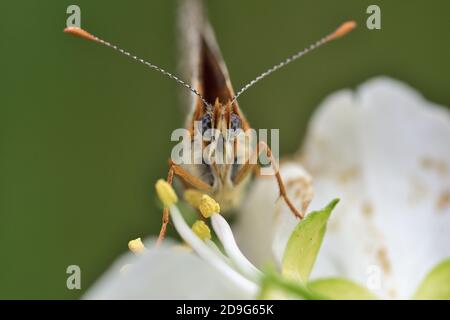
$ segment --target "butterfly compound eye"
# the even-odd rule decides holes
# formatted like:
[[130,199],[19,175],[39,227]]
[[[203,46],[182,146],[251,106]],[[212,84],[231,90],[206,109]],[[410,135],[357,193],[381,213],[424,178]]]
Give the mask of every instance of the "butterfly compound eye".
[[230,116],[230,128],[233,130],[237,130],[241,128],[241,120],[239,116],[237,114],[233,113]]
[[201,119],[202,130],[202,134],[203,134],[209,129],[211,129],[212,123],[212,119],[210,114],[208,113],[204,114]]

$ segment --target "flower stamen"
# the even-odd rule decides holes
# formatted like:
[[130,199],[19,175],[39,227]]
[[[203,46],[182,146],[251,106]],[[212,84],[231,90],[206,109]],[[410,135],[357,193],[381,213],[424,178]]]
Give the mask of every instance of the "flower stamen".
[[187,189],[184,193],[184,198],[192,207],[197,208],[200,206],[201,199],[203,195],[203,193],[197,190],[193,189]]
[[[237,285],[243,290],[248,292],[250,294],[256,294],[258,287],[254,282],[248,279],[232,268],[209,246],[196,235],[187,224],[177,206],[174,203],[168,208],[174,225],[178,233],[186,243],[190,245],[201,258],[208,262],[218,270],[231,281]],[[210,240],[206,240],[208,243]]]
[[169,207],[174,204],[178,202],[178,198],[173,188],[169,183],[162,179],[159,179],[155,185],[157,194],[160,200],[161,200],[165,207]]
[[192,226],[192,230],[202,241],[209,240],[211,239],[211,232],[209,228],[204,221],[200,220],[197,220]]
[[216,213],[220,213],[220,207],[218,203],[212,198],[208,195],[204,194],[201,199],[200,203],[198,207],[201,213],[205,218],[209,218],[210,217],[214,214]]
[[257,282],[262,274],[244,255],[239,248],[236,242],[233,234],[231,228],[226,220],[219,214],[214,214],[211,218],[212,226],[217,236],[222,244],[225,251],[228,256],[237,268],[246,276]]
[[128,246],[129,250],[135,254],[139,254],[143,253],[146,249],[144,245],[141,240],[141,238],[137,238],[128,242]]

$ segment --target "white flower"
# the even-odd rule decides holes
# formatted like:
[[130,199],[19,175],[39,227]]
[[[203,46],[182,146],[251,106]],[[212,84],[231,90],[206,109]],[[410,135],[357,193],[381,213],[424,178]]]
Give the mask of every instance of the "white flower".
[[187,224],[176,205],[177,198],[172,188],[165,181],[161,180],[156,185],[159,196],[165,205],[169,208],[173,224],[181,237],[195,252],[189,252],[171,247],[166,244],[160,247],[155,247],[155,241],[149,241],[147,250],[138,239],[129,242],[129,247],[136,255],[127,254],[118,261],[98,282],[86,295],[85,299],[239,299],[255,299],[259,291],[258,286],[260,271],[250,263],[237,246],[230,227],[226,221],[219,213],[220,208],[216,202],[208,196],[204,196],[201,203],[201,211],[206,216],[211,217],[213,227],[224,248],[226,257],[209,238],[209,232],[204,232],[208,227],[202,223],[200,229],[201,237],[194,232]]
[[[450,256],[450,118],[448,110],[425,101],[423,97],[401,83],[385,78],[379,78],[362,85],[354,92],[346,90],[331,95],[318,109],[311,121],[305,143],[299,156],[281,164],[280,170],[290,196],[297,208],[305,212],[312,198],[311,209],[316,210],[325,206],[331,199],[340,198],[340,202],[331,217],[325,239],[312,273],[312,278],[334,276],[346,277],[368,287],[382,298],[410,298],[425,275],[435,264]],[[208,238],[198,237],[186,223],[175,205],[176,196],[172,193],[168,203],[174,225],[181,237],[194,251],[176,250],[168,243],[155,249],[153,243],[147,244],[147,250],[136,255],[126,254],[87,292],[86,299],[122,298],[153,299],[252,299],[258,296],[261,273],[257,268],[272,260],[280,268],[287,241],[298,222],[282,201],[278,201],[278,186],[272,177],[260,177],[255,183],[244,203],[237,222],[232,229],[220,214],[212,214],[211,221],[213,228],[223,247],[224,253]],[[132,264],[123,272],[118,272],[126,264]],[[314,199],[312,189],[312,180],[314,185]]]
[[[313,270],[312,278],[331,276],[343,276],[369,287],[383,298],[410,298],[423,278],[437,263],[450,256],[450,116],[448,110],[427,101],[414,90],[397,81],[385,78],[377,78],[362,85],[355,91],[343,90],[328,97],[313,116],[300,157],[301,161],[313,177],[315,195],[311,206],[312,210],[323,207],[331,198],[339,197],[341,201],[332,215],[318,259]],[[242,242],[243,251],[254,261],[262,262],[270,256],[268,249],[273,238],[271,212],[277,211],[271,195],[276,194],[277,187],[271,180],[258,181],[246,203],[250,205],[243,211],[241,222],[236,231],[255,230],[253,234],[245,233],[236,235]],[[279,262],[284,249],[283,242],[270,254]],[[289,219],[289,212],[284,207],[281,216]],[[301,168],[291,163],[290,173]]]
[[150,241],[146,244],[150,249],[141,255],[135,256],[131,253],[125,254],[115,262],[87,293],[83,298],[88,299],[210,299],[248,299],[254,297],[222,276],[220,272],[196,255],[183,248],[166,243],[156,249],[154,241]]

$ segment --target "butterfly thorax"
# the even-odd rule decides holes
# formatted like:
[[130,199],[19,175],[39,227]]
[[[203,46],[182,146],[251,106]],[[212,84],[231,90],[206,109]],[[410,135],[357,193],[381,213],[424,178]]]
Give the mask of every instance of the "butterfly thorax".
[[[252,144],[247,140],[247,144],[238,143],[238,135],[245,133],[244,128],[248,128],[248,124],[242,118],[237,105],[232,106],[231,102],[222,105],[217,98],[215,104],[209,107],[200,106],[200,112],[195,112],[188,124],[188,128],[191,134],[191,150],[194,150],[198,145],[199,137],[201,137],[202,157],[201,161],[193,159],[192,164],[184,164],[183,168],[211,187],[208,193],[218,201],[224,211],[236,208],[240,203],[242,199],[248,179],[237,184],[235,181],[236,176],[245,163],[238,155],[243,152],[242,148],[247,148]],[[246,150],[246,155],[250,154],[251,150]]]

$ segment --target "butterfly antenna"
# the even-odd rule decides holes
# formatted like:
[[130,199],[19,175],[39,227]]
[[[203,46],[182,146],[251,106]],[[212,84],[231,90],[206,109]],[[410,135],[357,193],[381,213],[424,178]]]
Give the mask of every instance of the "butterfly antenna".
[[85,30],[78,27],[68,27],[64,29],[65,34],[66,33],[99,43],[115,50],[122,54],[131,58],[161,73],[171,79],[175,81],[188,89],[201,99],[207,108],[212,108],[203,95],[199,93],[196,89],[186,82],[182,80],[173,74],[154,64],[136,56],[124,50],[119,47],[104,40],[90,33]]
[[356,21],[348,21],[339,26],[334,32],[321,39],[308,47],[294,54],[283,61],[275,65],[264,72],[240,89],[234,97],[232,103],[236,101],[239,96],[259,81],[268,76],[279,69],[294,61],[317,48],[331,41],[341,37],[348,33],[356,27]]

